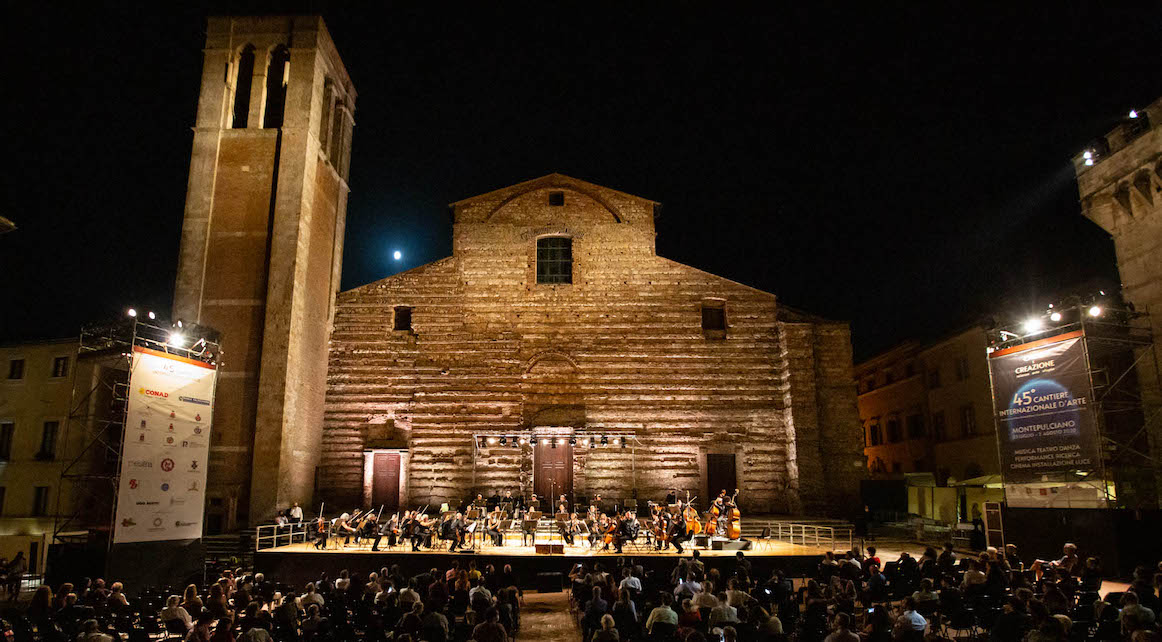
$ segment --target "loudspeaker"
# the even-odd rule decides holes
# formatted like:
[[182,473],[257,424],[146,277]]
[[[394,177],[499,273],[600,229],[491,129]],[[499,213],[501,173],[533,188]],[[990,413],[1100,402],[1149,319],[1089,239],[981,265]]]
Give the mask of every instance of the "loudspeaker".
[[538,593],[552,593],[561,592],[563,585],[563,574],[559,572],[543,572],[537,574],[536,585]]
[[535,550],[536,554],[564,554],[564,544],[535,544]]
[[741,540],[714,540],[712,543],[712,550],[738,551],[745,551],[751,549],[752,543],[748,540],[743,539]]

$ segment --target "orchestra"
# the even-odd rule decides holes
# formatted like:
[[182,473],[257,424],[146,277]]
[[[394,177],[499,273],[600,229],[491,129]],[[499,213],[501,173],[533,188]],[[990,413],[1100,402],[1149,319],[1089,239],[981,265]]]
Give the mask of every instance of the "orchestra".
[[486,499],[483,494],[474,494],[461,511],[458,503],[443,504],[436,515],[429,514],[429,506],[416,510],[403,510],[383,517],[383,507],[345,512],[327,521],[321,507],[317,518],[307,522],[306,532],[318,550],[351,546],[364,547],[369,540],[371,551],[380,551],[380,544],[386,537],[388,550],[410,543],[412,551],[431,550],[474,550],[478,541],[503,548],[507,536],[520,536],[522,545],[538,542],[537,536],[548,532],[571,547],[587,541],[590,548],[621,554],[628,543],[661,553],[673,549],[679,556],[685,552],[683,545],[693,541],[695,545],[709,547],[711,539],[741,539],[741,513],[737,504],[738,488],[729,496],[727,489],[721,489],[704,514],[700,514],[695,499],[687,491],[685,499],[679,498],[677,489],[669,489],[662,503],[646,502],[645,516],[639,519],[635,510],[620,507],[611,502],[608,509],[598,494],[586,507],[581,499],[574,506],[567,495],[559,495],[553,516],[537,513],[539,499],[532,493],[528,502],[511,491]]

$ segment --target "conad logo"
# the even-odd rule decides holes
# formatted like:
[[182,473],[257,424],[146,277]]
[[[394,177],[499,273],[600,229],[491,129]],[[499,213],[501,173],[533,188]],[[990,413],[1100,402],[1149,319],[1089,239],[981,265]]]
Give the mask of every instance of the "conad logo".
[[141,387],[138,392],[143,395],[148,396],[160,398],[168,398],[168,393],[162,391],[158,391]]

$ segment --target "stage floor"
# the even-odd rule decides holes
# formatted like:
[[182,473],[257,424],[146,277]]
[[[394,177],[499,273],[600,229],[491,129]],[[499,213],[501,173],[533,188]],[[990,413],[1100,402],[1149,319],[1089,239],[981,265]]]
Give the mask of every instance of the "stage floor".
[[[490,545],[462,551],[450,552],[444,547],[413,552],[409,546],[389,548],[382,548],[378,551],[372,551],[369,544],[357,545],[353,543],[345,547],[336,548],[332,545],[322,550],[316,549],[312,542],[301,542],[259,550],[256,555],[275,553],[280,554],[353,555],[436,555],[459,556],[470,554],[479,556],[516,557],[546,557],[593,558],[626,556],[643,557],[660,557],[679,558],[673,547],[666,551],[658,551],[646,546],[625,546],[620,556],[611,546],[606,552],[601,547],[591,548],[587,545],[577,546],[565,545],[563,554],[538,554],[533,546],[507,545],[500,547]],[[749,540],[753,546],[744,553],[748,556],[804,556],[821,555],[826,551],[819,547],[798,545],[776,540]],[[685,545],[682,557],[691,557],[691,550],[698,550],[702,557],[734,557],[737,550],[716,550],[690,547]]]

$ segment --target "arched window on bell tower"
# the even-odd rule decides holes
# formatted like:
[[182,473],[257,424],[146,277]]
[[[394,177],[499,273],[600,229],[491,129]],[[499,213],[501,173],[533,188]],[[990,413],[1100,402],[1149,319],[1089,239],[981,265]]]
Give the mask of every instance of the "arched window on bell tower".
[[252,89],[255,60],[255,50],[253,45],[246,45],[241,51],[236,65],[232,128],[248,128],[248,122],[250,99]]
[[290,57],[287,47],[283,45],[279,45],[271,52],[269,65],[267,70],[266,105],[264,111],[264,128],[277,128],[282,126],[285,112],[285,103],[289,74]]

